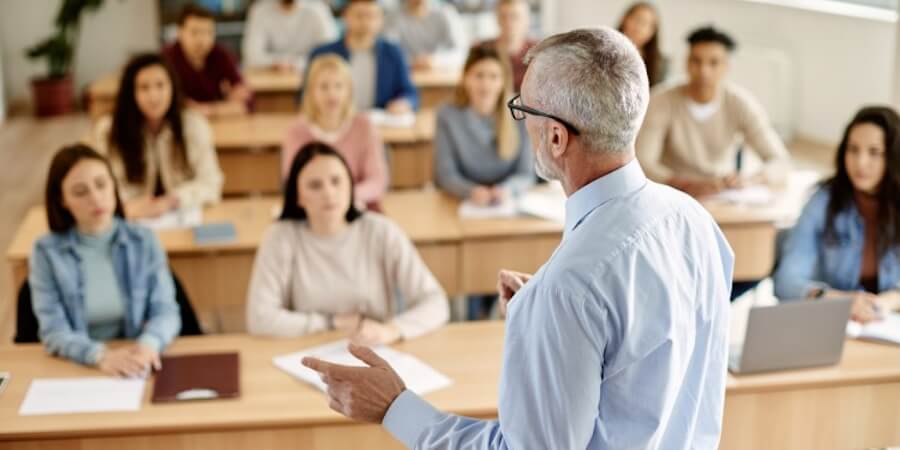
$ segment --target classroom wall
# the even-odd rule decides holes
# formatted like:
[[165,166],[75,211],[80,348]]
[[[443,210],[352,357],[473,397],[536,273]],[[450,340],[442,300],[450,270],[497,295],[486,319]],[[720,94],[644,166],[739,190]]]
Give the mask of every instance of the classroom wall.
[[[663,47],[666,52],[681,59],[686,52],[685,35],[696,26],[711,23],[731,31],[740,43],[781,49],[787,53],[793,63],[793,125],[797,135],[832,144],[838,140],[847,121],[860,106],[870,103],[890,103],[894,100],[895,24],[890,22],[841,16],[774,5],[767,5],[735,0],[655,0],[663,17]],[[556,31],[603,24],[615,25],[632,0],[556,0]],[[680,60],[675,67],[684,67]]]
[[[116,70],[132,53],[157,47],[158,14],[156,1],[144,0],[106,0],[104,6],[95,13],[87,14],[82,21],[81,37],[76,50],[75,73],[77,87],[82,88],[93,79]],[[0,52],[3,56],[2,78],[8,104],[25,100],[30,101],[30,78],[46,74],[46,64],[42,61],[33,63],[24,56],[25,49],[54,32],[52,23],[61,0],[1,0],[0,5]]]

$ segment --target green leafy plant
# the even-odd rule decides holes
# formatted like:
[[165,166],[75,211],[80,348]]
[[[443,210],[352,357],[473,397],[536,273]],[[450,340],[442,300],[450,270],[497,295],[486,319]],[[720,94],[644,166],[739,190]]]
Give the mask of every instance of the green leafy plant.
[[95,11],[101,7],[105,0],[62,0],[54,23],[56,30],[54,34],[26,50],[27,57],[31,59],[39,59],[44,58],[48,61],[48,78],[62,78],[70,73],[74,57],[74,49],[78,39],[82,14],[88,11]]

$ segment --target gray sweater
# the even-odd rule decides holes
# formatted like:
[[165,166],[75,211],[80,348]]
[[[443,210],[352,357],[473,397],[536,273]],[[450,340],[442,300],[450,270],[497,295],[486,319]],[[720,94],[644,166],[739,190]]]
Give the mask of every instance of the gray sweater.
[[497,153],[497,142],[493,117],[483,117],[470,108],[461,108],[451,105],[447,105],[438,110],[435,140],[435,181],[439,188],[460,198],[468,198],[471,190],[478,185],[496,185],[508,189],[515,195],[531,187],[536,181],[533,164],[533,156],[523,122],[516,122],[520,137],[517,155],[509,160],[502,159]]

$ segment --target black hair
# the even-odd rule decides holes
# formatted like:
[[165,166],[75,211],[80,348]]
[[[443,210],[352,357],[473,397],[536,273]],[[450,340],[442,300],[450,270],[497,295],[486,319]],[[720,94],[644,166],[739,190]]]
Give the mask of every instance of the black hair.
[[193,17],[198,18],[211,20],[215,21],[215,15],[208,9],[202,6],[192,3],[188,3],[180,11],[177,21],[177,26],[183,26],[188,19]]
[[699,44],[706,43],[718,43],[724,46],[729,53],[734,52],[737,48],[737,43],[730,35],[711,26],[707,26],[695,30],[688,35],[687,41],[691,47]]
[[315,141],[305,145],[298,151],[291,164],[283,189],[284,202],[279,220],[307,220],[307,213],[299,204],[299,198],[297,181],[302,170],[315,158],[319,156],[324,156],[337,158],[341,162],[347,173],[350,185],[350,204],[345,216],[346,222],[353,222],[363,214],[355,205],[354,190],[355,186],[352,174],[346,160],[334,148],[324,143]]
[[633,14],[640,9],[645,8],[653,12],[656,19],[655,29],[652,36],[643,47],[638,49],[643,57],[647,71],[650,86],[653,86],[662,81],[663,57],[660,48],[660,15],[657,9],[652,3],[644,1],[640,1],[630,6],[626,11],[621,20],[618,27],[618,32],[624,32],[625,21]]

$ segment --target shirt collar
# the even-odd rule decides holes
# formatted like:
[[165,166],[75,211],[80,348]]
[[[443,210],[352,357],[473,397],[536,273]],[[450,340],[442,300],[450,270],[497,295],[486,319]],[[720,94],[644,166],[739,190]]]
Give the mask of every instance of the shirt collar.
[[636,158],[630,162],[616,170],[587,184],[571,195],[566,202],[566,211],[565,232],[569,232],[575,229],[590,212],[613,198],[620,197],[635,191],[646,185],[648,180]]

